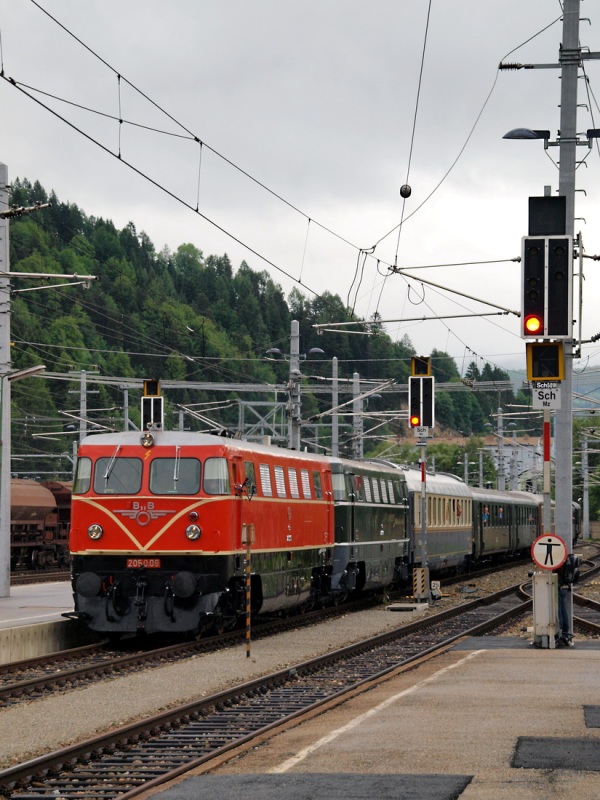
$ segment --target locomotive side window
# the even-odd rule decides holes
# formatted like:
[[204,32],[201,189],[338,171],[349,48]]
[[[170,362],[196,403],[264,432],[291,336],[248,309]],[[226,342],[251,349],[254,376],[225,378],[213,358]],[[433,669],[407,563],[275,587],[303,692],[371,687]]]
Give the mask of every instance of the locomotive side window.
[[291,497],[298,500],[300,496],[299,487],[297,473],[294,468],[288,468],[288,482],[289,482]]
[[91,459],[84,457],[80,457],[77,462],[76,474],[73,489],[73,494],[83,494],[89,490],[91,483],[91,478],[92,464]]
[[96,461],[94,475],[94,491],[98,494],[136,494],[140,492],[142,473],[142,463],[141,459],[124,457],[118,458],[112,457],[101,457]]
[[315,497],[319,499],[324,495],[322,495],[321,478],[320,473],[316,471],[313,471],[313,482],[315,493]]
[[262,492],[263,496],[271,497],[273,494],[269,465],[265,464],[259,464],[259,469]]
[[312,498],[309,475],[308,470],[302,468],[301,473],[301,479],[303,494],[304,499],[310,499]]
[[382,478],[380,481],[381,492],[382,502],[387,504],[388,502],[387,494],[387,490],[385,481]]
[[283,468],[280,466],[274,466],[275,485],[278,497],[285,498],[287,494],[285,485],[284,472]]
[[377,479],[372,479],[372,486],[373,498],[374,502],[379,503],[380,501],[379,492],[379,488]]
[[229,478],[226,459],[221,457],[206,458],[204,469],[204,474],[203,487],[206,494],[228,494],[230,490],[229,483]]
[[155,494],[197,494],[200,489],[200,462],[194,458],[157,458],[152,461],[150,468],[150,474],[149,487],[151,492]]

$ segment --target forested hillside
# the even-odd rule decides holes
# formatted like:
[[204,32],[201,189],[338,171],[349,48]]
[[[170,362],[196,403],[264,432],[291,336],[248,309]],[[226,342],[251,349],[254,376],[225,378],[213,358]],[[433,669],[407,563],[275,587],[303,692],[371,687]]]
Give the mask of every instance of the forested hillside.
[[[406,384],[414,348],[407,337],[395,343],[374,320],[364,322],[377,332],[372,337],[329,333],[319,337],[312,326],[317,323],[352,319],[339,296],[326,293],[319,297],[307,297],[294,290],[288,298],[266,272],[253,270],[246,262],[233,266],[227,255],[204,255],[200,243],[183,243],[174,251],[157,252],[150,238],[131,223],[119,231],[110,220],[88,216],[74,204],[64,203],[36,183],[18,179],[13,185],[11,203],[19,207],[49,201],[52,207],[12,220],[10,230],[12,272],[92,274],[98,277],[88,288],[63,286],[35,291],[20,291],[44,284],[44,280],[13,279],[11,330],[13,369],[44,363],[48,371],[74,375],[72,380],[31,379],[13,385],[13,452],[63,452],[72,446],[64,435],[68,420],[60,412],[78,409],[79,374],[83,370],[105,376],[241,383],[285,383],[287,366],[264,357],[271,347],[288,353],[291,320],[300,321],[300,353],[319,347],[325,352],[303,364],[303,411],[306,416],[326,406],[326,396],[311,396],[310,383],[331,376],[331,357],[338,357],[340,378],[349,379],[355,371],[363,378],[387,379]],[[481,434],[498,404],[513,401],[512,393],[501,395],[465,391],[436,394],[437,423],[468,434]],[[89,416],[99,423],[122,429],[122,393],[117,387],[89,385],[96,393],[88,398]],[[433,372],[439,382],[461,381],[456,364],[445,352],[432,352]],[[223,400],[226,395],[182,390],[169,399],[172,405]],[[466,376],[476,381],[508,380],[508,374],[487,364],[481,370],[473,362]],[[210,415],[217,423],[235,428],[238,417],[237,401]],[[400,395],[386,394],[377,400],[377,410],[397,408]],[[405,435],[402,423],[392,423],[381,432]],[[57,438],[32,440],[30,435],[55,431]],[[273,396],[243,394],[243,400],[273,400]],[[135,420],[139,398],[131,396],[131,417]],[[186,416],[185,427],[200,428],[201,422]],[[226,396],[231,402],[242,396],[233,390]]]

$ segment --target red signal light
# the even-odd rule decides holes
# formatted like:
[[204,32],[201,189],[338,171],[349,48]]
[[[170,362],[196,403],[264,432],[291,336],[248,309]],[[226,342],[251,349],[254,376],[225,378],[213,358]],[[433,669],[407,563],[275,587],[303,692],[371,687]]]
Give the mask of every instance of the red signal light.
[[534,314],[527,315],[524,320],[524,330],[525,334],[530,335],[535,335],[539,334],[543,332],[543,322],[542,318],[538,315]]
[[412,427],[418,427],[420,424],[420,418],[416,415],[411,415],[409,420]]

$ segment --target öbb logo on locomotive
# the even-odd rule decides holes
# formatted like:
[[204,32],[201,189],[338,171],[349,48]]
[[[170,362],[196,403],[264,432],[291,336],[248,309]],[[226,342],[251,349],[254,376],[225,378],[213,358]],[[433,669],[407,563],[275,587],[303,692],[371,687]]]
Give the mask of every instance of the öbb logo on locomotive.
[[[198,433],[160,430],[144,439],[136,432],[90,435],[81,442],[73,491],[70,542],[75,614],[95,631],[116,635],[143,632],[184,633],[226,629],[245,616],[246,545],[241,532],[253,525],[255,534],[251,547],[251,613],[277,613],[335,602],[357,592],[382,590],[391,585],[411,585],[413,568],[421,564],[421,471],[382,461],[352,461]],[[470,487],[454,475],[428,473],[426,502],[428,563],[432,573],[468,570],[474,563],[526,553],[541,532],[541,496],[524,492],[506,492]]]

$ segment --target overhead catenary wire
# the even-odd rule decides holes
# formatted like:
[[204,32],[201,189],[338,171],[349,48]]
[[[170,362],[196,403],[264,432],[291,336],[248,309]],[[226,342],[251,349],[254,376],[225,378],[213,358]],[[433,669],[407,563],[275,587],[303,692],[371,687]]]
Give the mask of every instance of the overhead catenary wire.
[[[318,296],[316,292],[315,292],[311,289],[309,287],[304,287],[300,280],[299,285],[303,286],[304,288],[306,288],[314,294]],[[39,6],[39,4],[34,2],[34,6],[35,5],[47,14],[47,12]],[[292,280],[295,280],[292,275],[291,277],[288,272],[283,271],[283,274],[286,274],[287,276],[292,278]],[[202,150],[202,142],[198,140],[200,150]],[[303,255],[303,263],[306,250],[306,241],[305,243],[305,251]],[[197,137],[193,137],[193,134],[190,133],[190,136],[186,138],[195,138]],[[94,52],[93,51],[85,45],[84,45],[90,52]],[[112,69],[114,69],[111,67],[105,62],[104,61],[102,58],[101,60],[105,63]],[[117,72],[119,82],[119,86],[120,84],[120,77]],[[310,225],[310,217],[307,217],[308,221],[309,220],[308,224]],[[177,124],[181,124],[179,123],[172,117],[173,121],[177,122]],[[196,201],[196,206],[198,206],[198,197]],[[280,269],[275,265],[274,265],[276,269]],[[253,180],[254,180],[251,176],[247,176],[249,177]],[[358,252],[367,252],[363,250]],[[295,207],[290,204],[290,206],[295,208]],[[160,106],[155,106],[158,108],[160,108]],[[119,107],[119,112],[121,112],[121,110]],[[242,242],[242,246],[246,246],[243,244]],[[119,123],[122,124],[122,121]],[[286,201],[284,200],[284,202],[288,202]],[[366,262],[366,258],[365,256],[365,260]],[[63,27],[64,29],[64,26],[60,26]],[[266,189],[269,191],[271,190]],[[282,199],[283,201],[283,198],[279,198]],[[68,31],[67,31],[67,32],[71,33]],[[96,55],[95,52],[94,55]],[[260,254],[259,257],[261,257]],[[268,260],[267,263],[269,263]],[[137,87],[132,87],[135,88]],[[263,187],[266,188],[268,187]],[[301,213],[303,212],[298,212]],[[50,14],[49,16],[51,16]],[[77,38],[76,36],[75,38]],[[152,102],[151,100],[150,102]],[[233,166],[235,166],[234,164]],[[33,0],[32,1],[33,3]],[[65,29],[66,31],[66,28]],[[136,90],[137,92],[137,89]],[[162,109],[161,110],[162,112]],[[199,195],[199,192],[198,193]],[[252,253],[252,250],[251,251]]]
[[[164,132],[168,135],[174,135],[195,140],[204,147],[207,147],[218,157],[292,209],[303,216],[313,224],[317,225],[327,232],[359,251],[368,252],[354,244],[325,225],[315,220],[313,215],[309,215],[302,211],[296,206],[255,178],[221,153],[204,142],[186,126],[178,120],[147,94],[126,78],[104,58],[77,36],[46,9],[41,6],[36,0],[31,0],[32,4],[43,13],[89,53],[117,76],[120,84],[124,82],[135,92],[143,98],[178,127],[183,133],[175,134]],[[317,292],[262,255],[250,247],[212,220],[206,220],[211,224],[269,265],[286,276],[311,293],[320,296]],[[150,181],[193,210],[197,210],[164,187],[157,181],[146,175],[132,164],[121,159],[128,166]],[[77,127],[64,118],[53,109],[41,103],[43,107],[77,130]],[[10,81],[23,91],[25,86],[17,81]],[[102,147],[101,143],[97,142],[84,131],[80,132]],[[127,120],[119,116],[119,124],[126,124]],[[105,148],[111,153],[110,148]],[[37,100],[29,95],[33,100]]]

